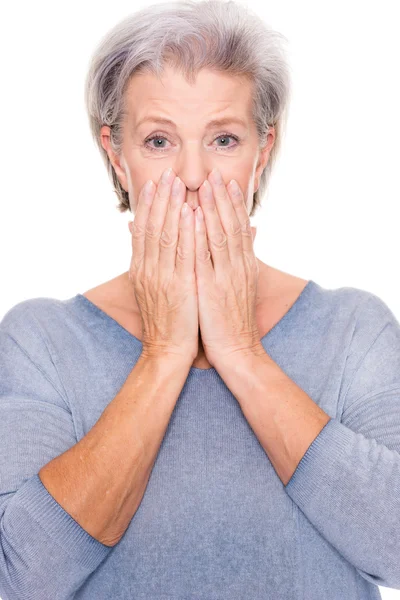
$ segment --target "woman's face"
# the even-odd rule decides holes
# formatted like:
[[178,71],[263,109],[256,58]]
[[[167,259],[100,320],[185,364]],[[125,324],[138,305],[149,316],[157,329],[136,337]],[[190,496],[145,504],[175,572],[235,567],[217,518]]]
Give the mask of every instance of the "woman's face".
[[[275,131],[271,128],[266,148],[260,151],[256,128],[251,116],[252,85],[248,80],[206,70],[200,71],[192,87],[177,70],[167,67],[161,81],[152,75],[142,73],[133,75],[126,92],[128,111],[123,128],[123,146],[121,155],[115,155],[109,145],[109,126],[103,126],[101,132],[102,145],[107,151],[122,187],[129,193],[131,212],[135,214],[139,194],[146,181],[151,178],[156,186],[164,170],[170,166],[186,185],[186,201],[194,210],[199,204],[198,190],[213,168],[219,168],[226,186],[233,177],[244,192],[248,214],[252,208],[253,194],[258,188],[260,175],[265,167],[274,141]],[[227,119],[223,124],[209,124],[214,119]],[[156,119],[169,119],[171,123],[161,122]],[[231,118],[240,119],[242,123],[234,122]]]

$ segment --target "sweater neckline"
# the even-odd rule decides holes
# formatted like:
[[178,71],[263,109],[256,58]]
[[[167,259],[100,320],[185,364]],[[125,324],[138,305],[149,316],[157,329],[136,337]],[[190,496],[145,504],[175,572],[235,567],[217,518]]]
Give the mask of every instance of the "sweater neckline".
[[[260,342],[263,346],[266,339],[280,329],[287,320],[289,318],[299,309],[311,291],[317,284],[311,278],[305,286],[295,301],[286,312],[264,336],[260,338]],[[107,313],[82,294],[78,292],[73,299],[75,302],[83,304],[93,313],[109,323],[126,335],[136,343],[140,345],[143,344],[139,339],[126,329],[117,321]],[[190,372],[193,373],[205,374],[210,373],[216,373],[216,369],[212,367],[206,369],[190,366]]]

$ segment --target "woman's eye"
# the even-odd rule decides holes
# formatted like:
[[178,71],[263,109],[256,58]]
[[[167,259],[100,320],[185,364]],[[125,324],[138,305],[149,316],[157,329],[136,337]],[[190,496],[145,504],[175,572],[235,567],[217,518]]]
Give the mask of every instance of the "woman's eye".
[[157,145],[158,147],[151,146],[148,144],[154,140],[158,140],[156,141],[162,140],[166,140],[166,138],[162,136],[158,135],[156,135],[149,138],[145,141],[145,147],[153,151],[162,150],[162,151],[165,149],[158,144]]
[[221,146],[216,147],[219,148],[223,148],[232,149],[236,147],[238,145],[239,139],[238,137],[233,135],[234,134],[223,134],[219,136],[215,139],[220,139],[226,142],[228,138],[233,138],[231,139],[235,140],[235,144],[230,146],[225,144]]
[[[232,134],[221,134],[214,139],[220,139],[224,142],[223,145],[217,146],[217,150],[220,149],[226,149],[230,150],[235,148],[238,145],[239,139],[238,137]],[[155,134],[149,138],[145,140],[145,147],[151,151],[162,152],[167,149],[159,143],[156,144],[156,147],[150,144],[154,140],[158,142],[163,140],[168,141],[165,136]],[[235,142],[235,144],[227,145],[226,143],[229,138],[232,138]]]

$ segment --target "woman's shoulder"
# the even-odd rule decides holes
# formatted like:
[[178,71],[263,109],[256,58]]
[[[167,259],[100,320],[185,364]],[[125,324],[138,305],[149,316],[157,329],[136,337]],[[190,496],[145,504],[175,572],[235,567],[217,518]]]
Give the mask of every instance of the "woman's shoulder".
[[1,380],[0,391],[3,396],[7,393],[15,393],[22,397],[37,397],[43,401],[57,403],[64,408],[68,408],[68,402],[63,385],[59,377],[57,366],[57,358],[52,341],[47,333],[48,324],[52,321],[60,328],[60,320],[53,310],[63,302],[52,298],[31,298],[17,303],[7,310],[0,321],[0,366]]
[[8,309],[0,321],[0,331],[14,336],[20,340],[27,341],[39,334],[39,337],[45,338],[45,331],[53,325],[61,329],[64,322],[66,323],[76,300],[77,296],[74,297],[66,299],[60,299],[49,297],[36,297],[23,300],[15,304]]
[[312,322],[319,323],[319,327],[327,333],[336,331],[351,330],[354,341],[361,346],[368,345],[381,330],[389,323],[394,327],[400,329],[400,325],[394,312],[395,308],[393,304],[373,291],[353,286],[328,287],[313,280],[306,280],[289,275],[280,279],[285,283],[281,287],[281,296],[289,306],[292,300],[302,298],[301,306],[303,310],[299,310],[299,318],[303,317],[305,311]]
[[52,297],[35,297],[23,300],[10,307],[0,320],[0,351],[8,346],[10,340],[30,357],[40,367],[47,371],[53,370],[58,363],[60,358],[68,353],[76,354],[80,348],[87,348],[93,338],[93,346],[99,345],[96,336],[100,334],[102,323],[98,324],[95,319],[80,300],[80,294],[64,299]]

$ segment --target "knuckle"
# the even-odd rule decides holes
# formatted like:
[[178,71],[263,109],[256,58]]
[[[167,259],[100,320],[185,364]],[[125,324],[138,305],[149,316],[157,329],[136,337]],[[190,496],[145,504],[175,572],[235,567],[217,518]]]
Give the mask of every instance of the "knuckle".
[[159,204],[167,199],[169,194],[168,193],[168,184],[165,185],[167,186],[162,186],[160,190],[157,191],[153,202],[157,207],[157,203]]
[[189,255],[189,250],[181,245],[178,245],[177,250],[177,256],[178,256],[180,260],[185,260]]
[[160,245],[164,248],[174,248],[175,244],[176,244],[176,240],[173,239],[167,230],[164,229],[161,234],[160,239]]
[[247,218],[242,224],[240,228],[241,233],[243,233],[247,235],[251,235],[251,223],[250,218]]
[[145,229],[138,223],[134,220],[133,222],[131,231],[134,238],[141,237],[145,233]]
[[156,237],[158,229],[156,223],[150,218],[149,218],[146,224],[145,231],[146,235],[150,237]]
[[237,220],[232,222],[230,222],[229,225],[228,229],[230,236],[235,237],[237,237],[241,235],[242,231],[241,225]]
[[211,240],[210,240],[213,245],[218,248],[225,248],[227,244],[227,238],[224,232],[219,232],[212,236]]
[[211,254],[209,250],[206,248],[200,248],[198,251],[197,255],[200,261],[204,262],[208,262],[211,258]]

